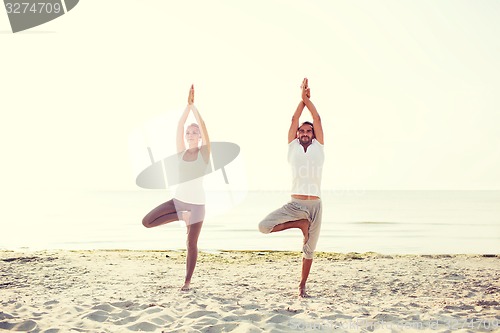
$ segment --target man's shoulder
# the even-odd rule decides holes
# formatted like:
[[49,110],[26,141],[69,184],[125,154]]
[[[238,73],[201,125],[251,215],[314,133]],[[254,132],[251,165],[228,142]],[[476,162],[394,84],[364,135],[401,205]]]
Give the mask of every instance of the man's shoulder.
[[322,147],[325,145],[321,143],[317,140],[315,138],[314,140],[313,138],[312,144]]
[[295,147],[300,146],[300,144],[298,140],[299,139],[296,139],[292,140],[292,141],[288,143],[288,147],[289,151],[291,149],[297,148]]

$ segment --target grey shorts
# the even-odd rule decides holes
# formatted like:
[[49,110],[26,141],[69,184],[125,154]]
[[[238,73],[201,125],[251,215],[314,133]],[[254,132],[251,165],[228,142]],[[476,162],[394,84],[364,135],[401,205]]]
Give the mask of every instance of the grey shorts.
[[292,198],[291,202],[272,212],[259,223],[259,230],[263,233],[270,233],[275,226],[281,224],[288,222],[302,219],[306,219],[310,221],[309,230],[309,239],[303,246],[303,257],[307,259],[312,259],[319,237],[321,225],[322,213],[322,204],[320,199],[314,200],[303,200]]
[[198,223],[203,221],[205,216],[205,205],[186,203],[174,198],[172,200],[174,204],[179,220],[182,220],[182,212],[191,212],[189,223],[190,224]]

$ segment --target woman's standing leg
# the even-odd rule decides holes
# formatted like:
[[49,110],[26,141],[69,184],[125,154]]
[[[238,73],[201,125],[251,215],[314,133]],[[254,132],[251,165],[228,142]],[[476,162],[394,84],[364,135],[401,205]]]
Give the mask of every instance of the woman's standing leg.
[[186,241],[187,249],[186,272],[185,283],[181,290],[185,291],[189,290],[191,279],[196,265],[198,253],[198,249],[197,245],[203,222],[203,221],[192,224],[187,223],[188,232],[187,233],[187,243]]

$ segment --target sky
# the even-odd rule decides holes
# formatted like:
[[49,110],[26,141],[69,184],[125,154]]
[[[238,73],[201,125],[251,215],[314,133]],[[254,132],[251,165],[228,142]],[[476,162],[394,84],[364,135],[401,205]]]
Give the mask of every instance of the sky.
[[[305,76],[309,79],[311,98],[322,118],[325,136],[324,190],[500,190],[500,19],[500,2],[491,0],[479,1],[448,0],[428,1],[318,1],[278,0],[236,1],[82,0],[71,12],[51,22],[21,33],[12,34],[6,13],[0,11],[1,76],[0,86],[2,173],[2,196],[16,207],[21,206],[23,191],[51,191],[60,195],[66,191],[109,191],[136,190],[135,177],[147,163],[147,146],[152,146],[155,157],[167,157],[174,148],[176,122],[185,106],[190,85],[195,85],[195,102],[206,123],[212,141],[232,142],[240,145],[241,153],[227,171],[235,185],[250,190],[286,190],[290,188],[290,172],[286,161],[287,135],[292,115],[300,99],[300,83]],[[312,120],[306,109],[301,120]],[[50,195],[36,200],[54,200]]]

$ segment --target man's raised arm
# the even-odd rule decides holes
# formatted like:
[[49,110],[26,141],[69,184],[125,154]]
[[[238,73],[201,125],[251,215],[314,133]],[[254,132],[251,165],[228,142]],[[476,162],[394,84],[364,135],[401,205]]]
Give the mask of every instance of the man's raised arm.
[[288,143],[290,143],[295,139],[296,139],[297,132],[299,125],[299,119],[305,106],[304,102],[300,101],[294,114],[292,118],[291,124],[288,133]]
[[315,137],[318,142],[323,145],[324,141],[323,130],[320,116],[316,108],[310,99],[310,89],[308,86],[308,80],[309,79],[305,78],[302,85],[302,101],[311,113],[313,120],[313,125],[314,129]]

